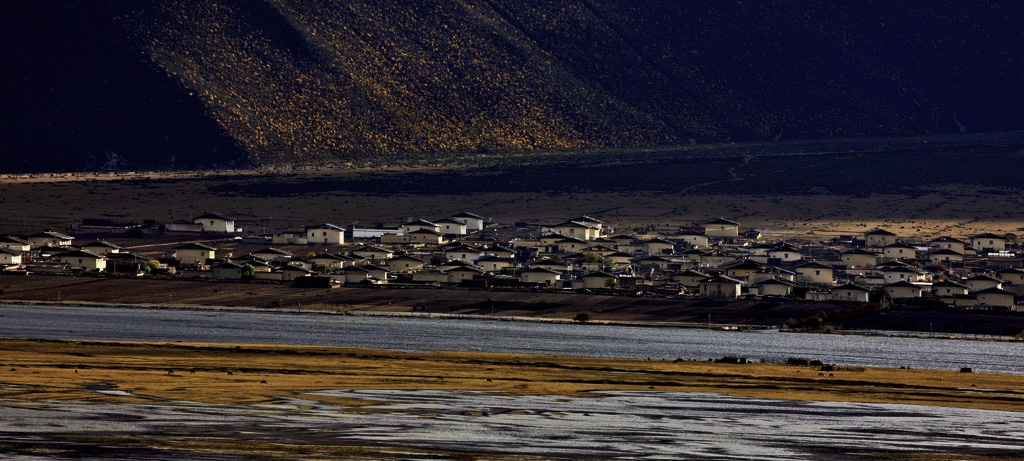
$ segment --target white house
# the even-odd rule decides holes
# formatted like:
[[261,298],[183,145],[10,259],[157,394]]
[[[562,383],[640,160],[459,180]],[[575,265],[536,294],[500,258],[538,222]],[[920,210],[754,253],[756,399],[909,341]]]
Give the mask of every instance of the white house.
[[107,255],[113,253],[115,254],[120,252],[121,247],[103,240],[98,240],[81,246],[81,248],[100,255]]
[[728,277],[719,275],[708,278],[698,283],[700,297],[709,298],[735,298],[740,297],[742,282],[738,280]]
[[0,247],[20,252],[26,252],[32,249],[32,245],[26,240],[11,236],[0,237]]
[[923,295],[924,287],[905,281],[900,281],[883,286],[889,296],[895,299],[912,298],[918,298]]
[[865,268],[873,268],[877,262],[877,257],[875,253],[860,249],[854,249],[841,253],[842,264],[849,268],[854,268],[858,267]]
[[462,212],[449,217],[450,218],[464,223],[468,232],[473,232],[481,230],[485,227],[484,218],[475,214],[467,212]]
[[209,259],[215,258],[216,249],[209,246],[197,243],[188,243],[174,248],[174,258],[178,260],[181,265],[202,265]]
[[484,255],[484,251],[480,249],[464,245],[462,245],[449,249],[444,252],[445,261],[451,261],[456,260],[468,263],[470,263],[475,259],[482,257]]
[[740,224],[723,218],[719,218],[708,222],[705,225],[705,235],[709,237],[717,237],[734,238],[739,236],[739,230]]
[[865,246],[872,248],[878,248],[888,246],[897,242],[898,238],[894,233],[881,229],[875,229],[865,233]]
[[967,295],[969,290],[965,285],[949,281],[941,281],[937,282],[934,282],[931,287],[931,294],[938,297],[945,297],[962,296]]
[[20,251],[13,250],[6,247],[0,247],[0,266],[19,266],[22,262],[22,255]]
[[776,279],[767,279],[755,283],[755,285],[758,289],[758,296],[787,296],[791,295],[793,291],[794,283],[789,281]]
[[240,228],[236,228],[234,219],[219,213],[209,213],[193,218],[193,223],[200,224],[203,232],[224,233],[230,233],[241,232]]
[[996,252],[1005,250],[1007,241],[1005,237],[992,233],[984,233],[970,237],[971,246],[980,253],[985,252]]
[[468,232],[468,227],[466,223],[452,218],[445,218],[434,222],[439,226],[439,232],[445,235],[456,236],[465,236]]
[[1011,309],[1015,307],[1015,297],[1014,293],[998,288],[993,287],[979,291],[974,293],[977,299],[979,305],[1009,308]]
[[44,231],[32,235],[27,238],[32,248],[36,248],[46,246],[63,247],[70,246],[74,237],[69,236],[58,232],[50,231]]
[[975,275],[965,280],[965,284],[971,292],[976,292],[990,288],[1002,288],[1002,281],[993,277],[985,275]]
[[912,259],[916,258],[916,250],[914,247],[898,242],[883,247],[883,256],[893,259]]
[[796,267],[795,270],[798,275],[797,280],[803,283],[818,285],[832,285],[834,281],[833,278],[833,268],[816,262],[807,262]]
[[966,245],[964,241],[947,236],[942,236],[929,241],[928,243],[935,248],[939,250],[950,250],[960,254],[964,253]]
[[330,223],[324,223],[319,225],[306,227],[306,244],[333,245],[339,245],[344,243],[344,239],[345,229]]
[[407,235],[411,232],[419,230],[426,229],[436,232],[439,230],[439,226],[437,224],[421,219],[417,219],[412,221],[405,223],[400,226],[403,235]]
[[603,289],[608,288],[616,282],[616,278],[614,275],[599,271],[589,273],[582,276],[583,286],[584,289]]
[[834,287],[829,290],[829,295],[831,300],[836,301],[868,302],[870,292],[868,289],[852,284],[847,284],[835,287]]
[[76,250],[60,254],[59,258],[62,264],[66,264],[71,269],[77,270],[98,271],[104,271],[106,267],[106,260],[105,256],[94,253],[84,250]]
[[556,271],[540,267],[533,267],[535,268],[526,269],[520,272],[520,281],[527,283],[535,283],[539,285],[554,286],[557,281],[561,277],[561,273]]
[[600,236],[600,229],[589,224],[572,221],[567,221],[567,222],[557,225],[553,229],[554,233],[571,238],[583,240],[590,240]]

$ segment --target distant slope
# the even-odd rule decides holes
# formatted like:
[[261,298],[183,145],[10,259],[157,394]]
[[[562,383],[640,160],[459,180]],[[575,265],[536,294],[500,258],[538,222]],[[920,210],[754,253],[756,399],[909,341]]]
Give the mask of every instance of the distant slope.
[[747,2],[643,0],[440,0],[433,2],[292,0],[138,1],[104,0],[101,6],[0,6],[9,48],[3,51],[3,102],[13,116],[0,130],[4,158],[16,159],[2,169],[76,169],[103,166],[113,153],[133,167],[356,161],[468,153],[688,144],[692,142],[943,133],[1024,129],[1024,2],[962,2],[950,0],[865,1],[832,5],[794,1]]

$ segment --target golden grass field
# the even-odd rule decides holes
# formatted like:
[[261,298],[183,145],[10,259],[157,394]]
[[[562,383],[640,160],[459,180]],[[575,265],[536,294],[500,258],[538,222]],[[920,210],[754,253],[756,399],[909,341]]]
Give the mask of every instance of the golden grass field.
[[[660,361],[470,352],[402,352],[333,347],[36,340],[0,339],[0,383],[31,387],[27,392],[3,395],[2,400],[122,401],[148,397],[213,404],[240,404],[274,401],[275,396],[295,396],[304,391],[327,389],[437,389],[489,391],[519,395],[552,395],[583,396],[602,390],[649,390],[715,393],[746,397],[794,400],[898,403],[1018,411],[1024,411],[1024,376],[943,371],[851,367],[823,373],[817,367],[774,364],[723,364],[695,361]],[[98,394],[89,385],[101,383],[134,396]],[[356,407],[366,403],[357,401],[333,402]],[[975,388],[998,392],[973,392]]]
[[[1024,411],[1024,377],[1012,375],[970,374],[945,371],[848,367],[822,373],[818,367],[771,364],[728,364],[462,352],[398,352],[352,348],[250,345],[33,340],[0,339],[0,402],[32,409],[34,404],[61,402],[77,405],[112,403],[151,404],[156,401],[178,404],[261,408],[299,398],[341,408],[342,414],[386,411],[372,407],[382,402],[306,393],[312,391],[338,389],[482,391],[499,395],[537,395],[600,398],[600,391],[643,391],[694,392],[782,400],[893,403],[1014,411]],[[323,443],[284,433],[277,441],[230,441],[204,434],[185,435],[85,433],[60,436],[62,440],[90,446],[117,446],[126,449],[178,450],[193,456],[203,454],[301,458],[379,459],[415,453],[424,459],[535,459],[511,454],[453,452],[419,447],[396,451],[396,447]],[[1002,459],[982,456],[909,453],[875,453],[893,459]],[[0,448],[35,454],[43,448],[0,442]]]

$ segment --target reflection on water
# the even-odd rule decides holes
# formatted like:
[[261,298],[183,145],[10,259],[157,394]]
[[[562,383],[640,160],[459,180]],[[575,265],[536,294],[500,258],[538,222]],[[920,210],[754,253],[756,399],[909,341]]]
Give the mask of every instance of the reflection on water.
[[[183,402],[140,404],[93,404],[46,402],[29,404],[0,403],[0,439],[35,443],[40,446],[59,443],[70,434],[160,435],[179,440],[190,437],[287,444],[392,446],[523,455],[617,458],[708,457],[746,459],[780,459],[860,456],[874,452],[943,453],[959,456],[982,454],[1009,457],[1024,457],[1024,416],[1013,412],[907,405],[787,401],[734,397],[712,394],[651,392],[607,392],[588,397],[528,396],[431,390],[326,390],[309,393],[310,399],[278,398],[277,403],[246,406],[205,405]],[[322,396],[378,401],[377,405],[356,408],[327,404],[312,399]]]

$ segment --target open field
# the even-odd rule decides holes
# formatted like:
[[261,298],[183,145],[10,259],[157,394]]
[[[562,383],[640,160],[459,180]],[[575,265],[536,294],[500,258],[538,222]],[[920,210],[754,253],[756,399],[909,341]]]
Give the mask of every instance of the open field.
[[[152,455],[151,449],[191,456],[203,453],[273,456],[367,458],[386,456],[396,446],[344,442],[307,430],[275,430],[273,438],[260,439],[261,430],[252,425],[251,432],[231,433],[246,428],[216,418],[241,411],[274,426],[291,417],[316,414],[307,424],[321,425],[361,417],[389,418],[408,413],[415,418],[437,418],[442,425],[447,416],[420,412],[406,402],[404,410],[386,394],[416,392],[405,399],[437,399],[433,412],[445,413],[444,406],[495,394],[509,406],[514,399],[541,398],[552,409],[559,402],[597,402],[623,392],[645,392],[672,397],[694,392],[749,398],[787,400],[806,407],[808,401],[940,406],[1019,412],[1024,411],[1023,377],[924,370],[843,368],[822,372],[817,367],[768,364],[723,364],[452,352],[394,352],[347,348],[202,344],[168,344],[19,340],[1,340],[0,351],[0,411],[36,414],[23,424],[38,424],[50,408],[65,408],[64,422],[38,433],[34,443],[18,442],[14,436],[0,446],[3,453],[60,455],[62,449],[127,450]],[[146,433],[121,432],[104,429],[109,423],[77,432],[74,421],[92,412],[114,411],[117,407],[146,412],[146,419],[160,418],[163,411],[192,413],[201,409],[212,429],[203,429],[203,422]],[[415,445],[409,449],[427,458],[512,459],[497,452],[477,453],[437,450]],[[490,424],[492,408],[479,408],[461,416]],[[494,417],[512,419],[530,414],[514,410]],[[445,403],[446,392],[468,392],[458,400]],[[831,410],[851,417],[848,406]],[[944,449],[935,446],[925,451],[941,453]],[[972,456],[972,451],[961,451],[958,456]],[[904,414],[915,407],[901,406]],[[999,418],[1016,418],[1001,412]],[[1019,424],[1011,419],[1002,424]],[[718,398],[726,406],[728,398]]]
[[775,236],[851,234],[882,226],[903,236],[966,235],[984,231],[1019,233],[1024,221],[1018,210],[1024,208],[1024,172],[1017,168],[1023,155],[1019,147],[1002,145],[867,152],[764,154],[753,148],[706,155],[679,153],[636,153],[593,157],[563,156],[546,162],[523,164],[504,163],[482,168],[461,166],[335,170],[250,171],[222,174],[8,178],[0,181],[0,232],[24,233],[46,228],[62,229],[86,217],[123,221],[150,219],[160,222],[184,220],[209,211],[219,211],[237,218],[249,231],[264,233],[321,222],[370,227],[378,223],[396,225],[412,216],[434,219],[467,209],[500,222],[551,223],[585,213],[625,230],[649,225],[680,226],[724,216]]

